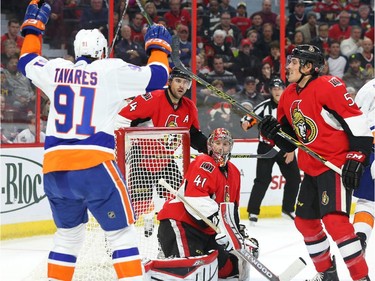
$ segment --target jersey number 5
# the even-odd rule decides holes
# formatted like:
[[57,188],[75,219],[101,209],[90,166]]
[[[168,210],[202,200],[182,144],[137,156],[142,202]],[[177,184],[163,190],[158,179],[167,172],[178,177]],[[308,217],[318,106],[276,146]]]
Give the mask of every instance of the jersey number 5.
[[[75,134],[90,135],[95,134],[95,127],[91,125],[91,119],[92,115],[95,92],[95,88],[89,88],[81,87],[79,95],[83,98],[82,109],[74,108],[78,106],[75,102],[75,94],[73,90],[70,86],[64,85],[60,85],[55,89],[54,96],[54,105],[57,113],[64,116],[62,123],[60,120],[55,119],[55,126],[57,131],[61,133],[68,133],[72,128],[76,130]],[[80,123],[74,124],[74,114],[81,114]]]

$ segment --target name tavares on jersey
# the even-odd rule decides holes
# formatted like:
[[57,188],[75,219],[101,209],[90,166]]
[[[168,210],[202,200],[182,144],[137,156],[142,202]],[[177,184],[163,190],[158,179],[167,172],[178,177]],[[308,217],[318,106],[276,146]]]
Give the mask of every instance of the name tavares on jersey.
[[97,72],[89,72],[78,69],[73,69],[57,68],[55,71],[55,76],[54,81],[55,83],[64,84],[74,84],[89,85],[93,86],[97,84]]

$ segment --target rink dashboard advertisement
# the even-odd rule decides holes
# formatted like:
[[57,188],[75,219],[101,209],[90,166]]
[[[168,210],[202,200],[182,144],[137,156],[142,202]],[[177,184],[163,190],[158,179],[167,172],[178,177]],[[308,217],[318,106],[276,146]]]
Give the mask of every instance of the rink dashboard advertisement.
[[[1,148],[1,231],[2,229],[1,238],[4,239],[4,235],[10,231],[10,236],[17,236],[17,232],[38,233],[38,230],[33,230],[33,228],[44,229],[46,225],[53,226],[51,213],[48,201],[43,190],[43,176],[42,171],[43,147],[23,147],[21,148]],[[255,176],[257,159],[253,158],[242,158],[237,154],[256,154],[257,146],[257,142],[253,141],[236,141],[232,153],[237,156],[232,158],[232,162],[238,167],[241,173],[241,198],[240,205],[242,218],[246,213],[246,208]],[[262,204],[262,208],[270,207],[269,212],[264,212],[266,216],[275,216],[273,207],[278,208],[281,204],[282,197],[285,180],[281,175],[277,165],[275,163],[271,183]],[[190,153],[195,154],[195,150]]]

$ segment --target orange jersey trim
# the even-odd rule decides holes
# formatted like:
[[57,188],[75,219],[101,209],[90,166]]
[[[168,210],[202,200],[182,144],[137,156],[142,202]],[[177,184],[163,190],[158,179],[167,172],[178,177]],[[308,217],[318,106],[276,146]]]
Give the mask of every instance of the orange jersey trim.
[[127,224],[130,225],[134,223],[135,219],[131,201],[130,197],[124,182],[121,178],[119,174],[112,161],[108,161],[102,164],[105,166],[112,177],[117,189],[121,195],[124,207],[127,220]]
[[367,224],[373,228],[374,224],[374,217],[370,214],[366,212],[359,212],[355,214],[353,224],[358,223],[363,223]]
[[40,34],[39,36],[32,34],[27,34],[25,38],[21,49],[20,56],[30,53],[35,53],[39,55],[41,55],[42,37]]
[[112,153],[92,149],[84,150],[66,149],[68,150],[58,150],[45,153],[44,157],[43,166],[43,173],[47,173],[57,171],[80,170],[90,168],[98,165],[106,161],[116,159]]
[[148,60],[148,64],[154,63],[155,62],[163,64],[168,70],[169,68],[168,55],[164,52],[160,50],[154,49],[151,52],[151,54]]

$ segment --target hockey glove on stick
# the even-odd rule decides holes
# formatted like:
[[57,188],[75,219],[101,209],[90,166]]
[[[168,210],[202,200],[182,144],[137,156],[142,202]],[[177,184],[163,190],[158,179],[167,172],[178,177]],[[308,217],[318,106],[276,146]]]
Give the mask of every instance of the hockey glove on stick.
[[257,120],[249,115],[248,113],[247,115],[243,116],[240,121],[241,122],[241,126],[244,131],[246,131],[253,127],[253,126],[257,124]]
[[146,33],[145,36],[145,49],[147,54],[150,54],[152,49],[158,49],[168,54],[169,56],[171,53],[172,49],[171,49],[172,37],[167,29],[162,25],[157,24],[153,24],[148,28]]
[[364,164],[363,164],[366,158],[366,157],[363,153],[356,151],[351,151],[353,152],[349,152],[346,156],[346,161],[342,169],[342,181],[345,188],[349,190],[353,190],[358,188],[360,183],[360,180],[364,171]]
[[51,8],[49,4],[44,2],[40,9],[38,6],[39,0],[32,0],[29,4],[26,11],[23,23],[21,27],[21,33],[24,37],[28,34],[43,35],[45,30],[45,25],[48,21],[51,13]]
[[274,140],[277,134],[280,130],[281,126],[275,118],[271,115],[267,115],[264,119],[259,122],[259,129],[262,135],[268,139],[273,140]]
[[239,224],[239,231],[242,236],[244,239],[244,243],[245,249],[247,249],[255,258],[259,258],[259,243],[257,239],[249,237],[248,231],[245,225],[241,224]]

